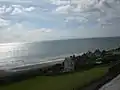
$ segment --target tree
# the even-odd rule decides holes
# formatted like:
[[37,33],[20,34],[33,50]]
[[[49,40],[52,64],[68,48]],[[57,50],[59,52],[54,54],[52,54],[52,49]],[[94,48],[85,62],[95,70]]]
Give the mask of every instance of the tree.
[[120,51],[120,47],[119,47],[115,50]]
[[106,52],[107,53],[104,49],[101,53],[102,56],[105,56]]

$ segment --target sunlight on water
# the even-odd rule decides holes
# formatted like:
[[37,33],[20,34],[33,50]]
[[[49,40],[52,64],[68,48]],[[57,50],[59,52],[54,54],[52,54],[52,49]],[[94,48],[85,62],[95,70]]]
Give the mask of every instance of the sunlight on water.
[[[1,69],[3,66],[7,67],[11,66],[9,65],[15,66],[19,64],[23,64],[23,62],[19,60],[13,59],[15,58],[10,59],[6,59],[9,58],[14,57],[18,55],[20,50],[20,47],[22,47],[22,44],[20,43],[3,43],[5,44],[0,44],[0,65]],[[16,61],[17,61],[17,62],[16,63]]]
[[12,51],[17,48],[20,44],[18,43],[7,43],[3,44],[0,44],[0,52],[7,52]]
[[0,44],[0,57],[1,55],[0,59],[2,57],[6,57],[4,58],[8,57],[19,56],[21,54],[25,54],[23,52],[21,53],[20,54],[21,50],[25,50],[23,51],[28,50],[26,46],[25,48],[23,43],[8,43],[6,44]]

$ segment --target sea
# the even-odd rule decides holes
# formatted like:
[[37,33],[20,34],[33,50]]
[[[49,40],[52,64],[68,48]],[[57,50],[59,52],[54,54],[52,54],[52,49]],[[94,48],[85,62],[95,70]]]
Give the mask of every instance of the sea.
[[[77,39],[62,40],[44,41],[40,42],[22,43],[0,43],[0,69],[10,70],[19,67],[23,67],[28,65],[37,65],[41,63],[46,63],[60,61],[64,60],[65,57],[75,54],[79,55],[80,54],[89,51],[87,50],[94,51],[96,49],[98,49],[103,50],[103,49],[107,50],[113,48],[119,47],[120,45],[120,37],[108,37],[104,38],[95,38]],[[31,66],[32,69],[33,66]]]

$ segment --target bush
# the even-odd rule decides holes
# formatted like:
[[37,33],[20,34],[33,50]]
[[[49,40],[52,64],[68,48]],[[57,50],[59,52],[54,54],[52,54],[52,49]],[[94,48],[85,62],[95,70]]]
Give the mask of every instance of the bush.
[[109,68],[109,72],[112,74],[116,74],[120,73],[120,61],[118,62],[117,62]]

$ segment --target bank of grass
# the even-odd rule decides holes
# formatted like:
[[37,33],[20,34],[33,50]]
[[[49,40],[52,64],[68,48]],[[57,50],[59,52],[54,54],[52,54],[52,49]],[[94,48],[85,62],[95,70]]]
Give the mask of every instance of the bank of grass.
[[16,83],[6,86],[4,86],[0,87],[0,90],[73,90],[77,88],[83,87],[84,85],[88,84],[92,81],[97,79],[101,77],[106,73],[107,73],[108,67],[98,67],[85,71],[81,72],[77,72],[69,74],[62,75],[58,76],[38,76],[34,78],[27,80]]

